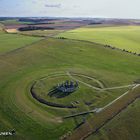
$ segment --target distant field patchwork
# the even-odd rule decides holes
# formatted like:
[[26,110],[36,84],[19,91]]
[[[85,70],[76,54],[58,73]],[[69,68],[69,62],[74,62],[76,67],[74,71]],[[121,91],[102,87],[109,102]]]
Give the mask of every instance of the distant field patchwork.
[[122,26],[106,27],[102,27],[86,26],[88,27],[80,28],[63,33],[59,34],[59,37],[64,37],[72,39],[76,39],[83,40],[105,44],[113,46],[117,48],[123,49],[134,52],[139,53],[140,53],[140,26]]

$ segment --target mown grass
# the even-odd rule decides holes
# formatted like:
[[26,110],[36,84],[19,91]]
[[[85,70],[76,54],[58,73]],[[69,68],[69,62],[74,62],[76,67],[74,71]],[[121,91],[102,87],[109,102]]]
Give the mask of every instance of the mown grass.
[[64,37],[74,39],[78,39],[83,40],[100,43],[106,45],[110,45],[114,47],[127,50],[133,52],[140,53],[140,40],[139,35],[140,37],[140,26],[125,26],[107,27],[95,27],[94,29],[94,26],[88,26],[86,27],[85,27],[73,30],[63,33],[62,33],[57,36],[61,37]]
[[[71,114],[71,110],[65,109],[58,109],[43,105],[39,103],[33,99],[30,93],[30,88],[34,81],[51,73],[62,71],[75,71],[79,73],[85,70],[87,74],[97,78],[105,82],[105,86],[116,86],[128,84],[133,83],[134,80],[139,78],[139,72],[140,58],[129,54],[124,54],[123,52],[111,50],[100,45],[75,41],[67,40],[51,39],[47,39],[36,43],[24,48],[20,49],[15,52],[5,54],[0,56],[0,110],[0,120],[2,125],[0,125],[0,131],[7,130],[15,129],[17,133],[13,139],[22,139],[39,140],[37,139],[46,140],[57,140],[61,136],[67,132],[75,127],[74,119],[64,120],[66,121],[61,120],[61,116],[63,116],[67,114]],[[112,98],[109,98],[108,101],[112,100]],[[10,139],[11,137],[6,138]]]

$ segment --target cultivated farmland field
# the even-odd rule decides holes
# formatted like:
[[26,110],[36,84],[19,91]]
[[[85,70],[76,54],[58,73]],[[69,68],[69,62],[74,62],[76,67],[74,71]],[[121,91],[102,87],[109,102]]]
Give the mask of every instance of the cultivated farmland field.
[[86,26],[88,27],[77,28],[79,29],[71,30],[70,31],[57,35],[60,37],[64,37],[72,39],[84,40],[98,43],[106,45],[110,45],[114,47],[119,48],[123,50],[124,49],[135,53],[135,52],[139,54],[140,52],[140,26],[110,26],[112,27],[104,26],[105,27],[99,26]]

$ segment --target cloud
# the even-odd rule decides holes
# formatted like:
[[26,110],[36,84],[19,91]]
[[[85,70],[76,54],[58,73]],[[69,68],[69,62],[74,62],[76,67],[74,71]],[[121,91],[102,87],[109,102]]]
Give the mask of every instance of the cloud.
[[35,0],[32,1],[33,4],[37,4],[37,1]]
[[61,4],[45,4],[45,7],[52,8],[61,8]]

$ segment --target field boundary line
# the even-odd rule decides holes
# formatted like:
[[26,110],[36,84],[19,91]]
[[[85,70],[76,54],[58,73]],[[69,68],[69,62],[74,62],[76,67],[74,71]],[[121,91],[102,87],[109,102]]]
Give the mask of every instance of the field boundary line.
[[[131,55],[134,55],[139,57],[140,55],[139,53],[131,52],[127,50],[118,48],[114,46],[108,44],[104,44],[90,41],[86,40],[75,39],[69,38],[64,38],[67,40],[75,41],[87,43],[98,45],[104,48],[108,48],[113,50],[117,50],[123,53],[127,53]],[[53,37],[58,39],[60,38],[57,37]],[[107,47],[108,46],[110,47]],[[124,50],[126,51],[123,51]]]
[[93,86],[82,81],[78,79],[73,77],[68,71],[67,74],[67,75],[74,80],[75,80],[87,86],[96,90],[101,90],[101,89]]
[[119,86],[106,88],[102,89],[103,91],[106,90],[107,90],[120,89],[130,87],[136,86],[136,84],[131,84],[129,85]]
[[[98,83],[102,89],[103,87],[104,89],[104,86],[100,81],[95,78],[87,76],[88,75],[80,74],[72,73],[72,75],[81,76],[92,80]],[[70,72],[69,73],[70,75]]]
[[[72,78],[73,80],[75,80],[91,88],[95,89],[95,90],[99,90],[99,91],[105,91],[105,90],[122,89],[122,88],[132,87],[135,86],[136,84],[132,84],[132,85],[124,85],[124,86],[109,87],[109,88],[97,88],[97,87],[92,86],[92,85],[88,84],[86,82],[84,82],[72,76],[72,75],[78,75],[78,74],[72,74],[72,75],[68,71],[67,74],[70,78]],[[97,83],[100,84],[98,83],[99,81],[97,79],[92,78],[93,80],[96,81]],[[92,77],[84,76],[85,77],[91,78]],[[79,75],[80,76],[80,75]],[[83,76],[83,75],[82,76]],[[97,82],[98,81],[98,82]]]
[[17,51],[21,50],[25,48],[31,47],[31,46],[44,40],[46,40],[44,38],[39,40],[38,40],[29,44],[19,48],[17,48],[13,50],[0,54],[0,58],[1,56],[5,56],[9,54],[15,53]]

